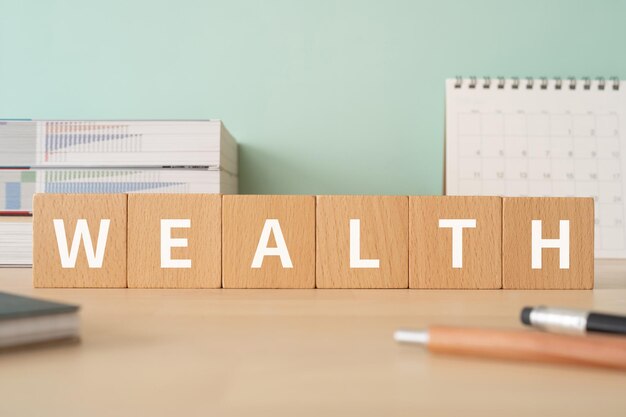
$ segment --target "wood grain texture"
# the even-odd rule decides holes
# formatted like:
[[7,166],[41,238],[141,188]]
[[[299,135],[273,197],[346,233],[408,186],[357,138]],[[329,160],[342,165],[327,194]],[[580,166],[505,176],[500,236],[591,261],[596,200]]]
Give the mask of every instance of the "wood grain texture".
[[[222,236],[222,248],[223,264],[222,282],[224,288],[314,288],[315,282],[315,200],[314,196],[248,195],[223,195]],[[283,268],[279,256],[265,256],[261,268],[251,268],[252,263],[266,219],[278,219],[293,268]],[[269,242],[269,247],[277,247],[272,233]]]
[[[409,288],[486,289],[502,288],[501,271],[501,206],[502,202],[500,197],[424,196],[410,196],[409,201]],[[463,230],[462,241],[462,268],[452,268],[452,229],[439,227],[439,219],[476,219],[476,228]]]
[[[216,194],[128,194],[128,288],[221,288],[221,196]],[[171,238],[187,238],[187,246],[171,248],[171,259],[190,259],[192,268],[161,268],[161,219],[190,219],[190,228],[171,228]]]
[[104,291],[32,288],[30,268],[0,268],[0,291],[72,303],[80,305],[82,343],[68,346],[45,346],[0,354],[2,404],[0,408],[5,416],[85,417],[136,416],[164,417],[179,416],[287,416],[291,417],[348,416],[370,417],[391,416],[497,416],[516,417],[565,415],[578,417],[597,416],[623,417],[626,409],[625,373],[608,370],[532,363],[494,361],[434,354],[413,345],[398,345],[391,338],[397,328],[421,328],[436,325],[523,329],[518,313],[526,305],[553,305],[626,314],[626,260],[596,260],[596,289],[589,291],[549,290],[542,291],[394,290],[186,290],[112,289]]
[[[316,287],[321,288],[408,288],[408,196],[317,196],[316,273]],[[360,219],[360,259],[379,259],[379,269],[350,268],[350,219]]]
[[[503,240],[502,249],[503,289],[591,289],[594,284],[594,203],[592,198],[511,198],[505,197],[503,201]],[[542,220],[542,234],[544,239],[555,239],[559,237],[559,220],[570,220],[570,269],[559,269],[559,249],[542,249],[542,269],[532,269],[531,256],[531,220]]]
[[533,362],[540,362],[601,367],[615,369],[626,370],[626,339],[621,337],[594,334],[584,336],[576,335],[554,334],[545,332],[518,330],[502,330],[483,328],[436,326],[428,329],[429,337],[428,349],[434,352],[499,359]]
[[[104,288],[113,288],[126,287],[126,252],[127,198],[126,194],[35,194],[33,204],[33,283],[35,287],[56,287],[79,288],[83,287]],[[96,248],[101,219],[110,219],[110,223],[103,261],[101,268],[89,268],[83,243],[79,247],[75,268],[62,268],[53,219],[64,219],[68,249],[71,245],[78,219],[86,219],[92,240],[93,247]]]

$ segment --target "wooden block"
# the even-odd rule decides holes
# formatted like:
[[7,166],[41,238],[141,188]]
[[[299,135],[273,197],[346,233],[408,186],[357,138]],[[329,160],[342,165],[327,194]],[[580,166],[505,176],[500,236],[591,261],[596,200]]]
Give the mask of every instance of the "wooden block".
[[501,271],[501,218],[502,202],[500,197],[422,196],[411,196],[409,200],[410,209],[409,244],[409,288],[481,289],[502,288]]
[[247,195],[223,195],[223,232],[222,236],[223,268],[222,280],[224,288],[314,288],[315,282],[315,198],[311,196]]
[[128,200],[128,288],[221,288],[221,196],[217,194],[129,194]]
[[79,288],[84,287],[115,288],[126,287],[126,250],[127,198],[126,194],[36,194],[34,198],[33,237],[33,281],[35,287],[58,287]]
[[[503,198],[503,289],[592,289],[594,281],[594,203],[592,198]],[[564,245],[560,249],[548,247],[562,244],[569,241],[569,252]],[[566,239],[566,231],[569,227],[569,239]],[[533,225],[535,220],[535,235],[533,239]],[[535,244],[534,259],[533,263],[533,240]]]
[[316,287],[321,288],[408,288],[408,196],[317,196],[316,269]]

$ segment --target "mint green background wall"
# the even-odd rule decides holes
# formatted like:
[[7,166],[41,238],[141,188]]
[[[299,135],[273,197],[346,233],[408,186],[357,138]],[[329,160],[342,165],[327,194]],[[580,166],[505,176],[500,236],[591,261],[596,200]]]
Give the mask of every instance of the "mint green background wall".
[[0,0],[0,117],[73,118],[222,118],[240,143],[241,193],[317,193],[438,194],[442,190],[444,115],[444,78],[460,75],[570,76],[626,76],[626,1],[395,1],[240,1],[139,0],[115,1],[60,1]]

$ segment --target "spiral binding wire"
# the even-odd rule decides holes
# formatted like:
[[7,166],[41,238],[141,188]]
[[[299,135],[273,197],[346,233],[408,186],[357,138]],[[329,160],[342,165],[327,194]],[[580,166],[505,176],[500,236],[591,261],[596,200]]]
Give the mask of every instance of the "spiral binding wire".
[[[504,89],[510,80],[510,87],[515,90],[521,89],[532,90],[537,87],[543,90],[547,90],[550,84],[550,79],[546,77],[542,77],[538,79],[531,77],[526,77],[522,79],[518,77],[512,77],[509,81],[504,77],[497,77],[497,83],[492,83],[491,77],[486,76],[481,78],[474,76],[467,78],[456,76],[454,84],[454,88],[462,88],[465,84],[471,89],[475,89],[479,88],[486,89],[490,89],[494,84],[497,89]],[[572,90],[576,90],[578,84],[581,83],[583,90],[591,90],[593,83],[592,77],[585,77],[578,79],[575,77],[568,77],[564,79],[560,77],[556,77],[552,79],[554,82],[554,88],[557,90],[567,89]],[[608,81],[603,77],[599,77],[594,80],[597,82],[597,89],[602,91],[608,88],[615,91],[620,90],[620,81],[618,77],[610,77]]]

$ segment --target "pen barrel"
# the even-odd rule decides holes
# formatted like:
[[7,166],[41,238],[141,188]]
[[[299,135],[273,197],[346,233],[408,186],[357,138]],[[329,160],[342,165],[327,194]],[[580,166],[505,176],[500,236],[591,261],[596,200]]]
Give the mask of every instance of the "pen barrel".
[[577,336],[525,331],[509,331],[482,329],[447,327],[431,327],[429,331],[429,338],[428,349],[432,352],[460,355],[474,356],[524,361],[573,364],[626,370],[626,340],[615,336],[597,336],[593,335]]
[[626,334],[626,317],[597,313],[590,313],[587,318],[587,322],[586,324],[587,330],[592,331],[605,332],[609,333]]

